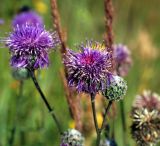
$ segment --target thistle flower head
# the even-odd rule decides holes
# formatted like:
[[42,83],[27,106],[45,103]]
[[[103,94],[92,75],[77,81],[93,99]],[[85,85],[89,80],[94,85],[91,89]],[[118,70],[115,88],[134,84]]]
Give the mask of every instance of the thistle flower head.
[[134,102],[133,107],[136,108],[140,108],[138,109],[142,108],[146,108],[151,111],[155,109],[159,111],[160,111],[160,97],[159,95],[148,90],[148,91],[145,90],[141,95],[137,95]]
[[129,49],[124,45],[120,44],[116,45],[113,45],[114,51],[114,57],[116,61],[117,67],[117,71],[120,76],[125,76],[127,75],[132,64],[131,53]]
[[107,79],[107,84],[106,88],[102,91],[102,94],[109,100],[118,100],[122,99],[125,95],[127,90],[127,84],[126,82],[122,77],[114,75],[108,75],[111,77],[107,77],[110,79],[108,81]]
[[41,27],[37,25],[35,26],[26,24],[21,27],[18,26],[14,28],[13,32],[11,33],[10,33],[9,37],[5,39],[6,45],[7,46],[9,47],[11,55],[11,66],[15,68],[32,68],[36,69],[45,67],[49,65],[49,61],[48,56],[49,51],[53,49],[50,48],[54,48],[59,42],[59,40],[56,33],[54,32],[52,35],[50,32],[46,31],[44,27]]
[[84,146],[84,138],[80,132],[74,129],[69,129],[63,133],[61,137],[61,145],[59,146]]
[[111,67],[111,55],[103,49],[105,49],[104,45],[101,44],[96,42],[97,43],[94,43],[90,41],[88,41],[86,45],[81,45],[79,49],[81,51],[77,52],[73,52],[75,51],[68,50],[68,52],[64,61],[65,64],[68,70],[68,81],[70,86],[74,86],[79,92],[94,93],[94,94],[103,88],[103,80],[106,80],[106,76],[109,71],[109,70]]
[[131,118],[132,116],[132,121],[131,132],[133,139],[136,141],[139,146],[148,146],[155,145],[160,139],[160,116],[158,111],[154,110],[150,111],[147,109],[146,108],[136,109],[133,108]]
[[21,27],[21,26],[26,24],[27,23],[29,25],[36,25],[43,26],[43,21],[42,19],[36,12],[32,11],[24,11],[16,15],[12,22],[12,26],[15,27],[18,25]]

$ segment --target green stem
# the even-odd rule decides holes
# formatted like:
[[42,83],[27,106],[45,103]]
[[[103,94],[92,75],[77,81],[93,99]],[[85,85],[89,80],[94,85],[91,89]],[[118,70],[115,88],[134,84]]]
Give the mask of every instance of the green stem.
[[36,88],[40,95],[48,110],[56,124],[57,127],[60,134],[61,135],[63,133],[59,122],[55,114],[53,109],[51,107],[45,96],[40,87],[36,78],[33,70],[29,70],[30,74],[31,77],[33,81]]
[[122,123],[123,135],[123,144],[126,146],[128,145],[126,139],[126,128],[127,130],[126,125],[126,120],[124,119],[126,119],[125,115],[125,111],[124,102],[122,99],[120,102],[120,111]]
[[13,146],[14,142],[15,135],[16,131],[16,126],[18,125],[16,125],[18,114],[18,108],[17,108],[19,104],[19,101],[23,94],[23,84],[24,84],[22,80],[20,82],[19,89],[19,93],[17,97],[16,110],[15,118],[14,121],[14,125],[12,129],[11,130],[11,135],[9,139],[9,146]]
[[110,101],[109,102],[106,108],[105,107],[105,112],[104,117],[101,128],[100,129],[100,134],[104,128],[106,120],[109,110],[110,109],[113,102],[112,100]]
[[96,129],[97,139],[96,146],[99,146],[100,142],[100,135],[98,125],[96,112],[95,105],[95,95],[93,94],[91,94],[91,98],[92,110],[94,122],[95,128]]

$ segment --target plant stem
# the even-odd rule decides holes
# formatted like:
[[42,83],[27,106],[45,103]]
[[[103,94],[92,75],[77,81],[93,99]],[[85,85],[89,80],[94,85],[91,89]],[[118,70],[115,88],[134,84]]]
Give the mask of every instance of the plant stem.
[[94,122],[95,127],[97,136],[96,146],[99,146],[100,142],[100,135],[98,125],[96,112],[95,105],[95,95],[93,94],[91,94],[91,98],[92,110]]
[[92,108],[93,115],[95,127],[97,135],[97,137],[96,146],[99,146],[100,144],[102,129],[103,131],[105,123],[107,116],[107,115],[111,106],[113,102],[114,101],[109,101],[109,102],[105,110],[105,112],[102,124],[101,128],[99,130],[97,119],[95,105],[95,95],[93,94],[91,94],[91,98]]
[[16,108],[16,112],[14,121],[14,125],[12,129],[11,130],[11,135],[9,139],[9,146],[13,146],[14,142],[15,135],[16,131],[16,125],[18,114],[18,108],[17,108],[19,104],[19,101],[23,94],[23,84],[24,84],[22,80],[21,79],[19,87],[19,91],[16,101],[17,99]]
[[101,128],[99,130],[99,135],[97,137],[97,143],[98,145],[96,146],[99,146],[101,137],[101,134],[104,128],[106,120],[109,110],[110,109],[113,102],[114,101],[109,101],[109,102],[106,108],[105,107],[105,112],[102,124]]
[[29,70],[30,74],[31,77],[37,90],[39,93],[47,108],[49,112],[50,114],[51,112],[52,117],[55,122],[57,127],[60,134],[62,134],[62,130],[59,122],[58,121],[58,120],[55,114],[53,109],[51,107],[45,96],[40,87],[36,78],[33,70]]
[[99,130],[98,125],[96,112],[95,105],[95,95],[93,94],[91,94],[91,99],[92,109],[94,121],[96,132],[98,136]]
[[125,113],[124,102],[122,99],[120,102],[120,111],[122,123],[123,135],[123,144],[126,146],[128,145],[126,139],[126,122],[125,118],[126,120]]
[[111,108],[111,106],[113,102],[112,100],[110,101],[109,102],[106,108],[105,107],[105,112],[104,117],[101,128],[100,129],[100,134],[104,128],[107,116],[108,113],[110,108]]

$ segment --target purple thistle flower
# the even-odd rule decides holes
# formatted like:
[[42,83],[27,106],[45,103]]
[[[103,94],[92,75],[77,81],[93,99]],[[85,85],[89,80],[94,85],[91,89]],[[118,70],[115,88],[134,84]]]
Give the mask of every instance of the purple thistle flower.
[[100,90],[102,90],[104,81],[106,81],[106,77],[108,72],[111,67],[111,56],[106,50],[104,45],[97,42],[95,43],[90,42],[92,41],[88,41],[86,45],[81,45],[79,49],[80,50],[79,52],[75,52],[70,50],[68,50],[68,53],[66,55],[65,60],[64,62],[68,70],[68,80],[69,86],[77,87],[75,88],[80,92],[92,93],[94,94]]
[[113,45],[114,51],[114,57],[116,61],[117,67],[117,71],[118,75],[122,76],[126,76],[127,75],[132,64],[131,53],[129,49],[124,45],[120,44],[116,45]]
[[46,67],[49,65],[49,61],[48,54],[52,49],[50,48],[53,48],[60,42],[55,31],[52,35],[50,32],[46,31],[44,27],[39,27],[38,25],[34,26],[26,24],[21,27],[17,26],[18,27],[15,27],[13,31],[5,41],[7,46],[9,47],[11,55],[11,66],[15,68],[31,68],[36,69]]
[[43,22],[42,18],[35,12],[33,11],[24,11],[26,12],[21,12],[21,13],[16,15],[12,22],[12,26],[15,27],[18,25],[21,26],[27,24],[25,23],[32,25],[36,25],[43,26],[44,25]]

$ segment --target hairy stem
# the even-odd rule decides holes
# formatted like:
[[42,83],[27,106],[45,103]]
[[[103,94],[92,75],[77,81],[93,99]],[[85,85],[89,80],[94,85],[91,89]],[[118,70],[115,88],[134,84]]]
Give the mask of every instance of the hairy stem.
[[55,114],[53,109],[51,107],[45,96],[40,87],[36,78],[33,70],[29,70],[30,74],[31,77],[33,81],[35,86],[41,97],[46,106],[54,121],[57,127],[60,134],[62,134],[62,130],[59,122]]

